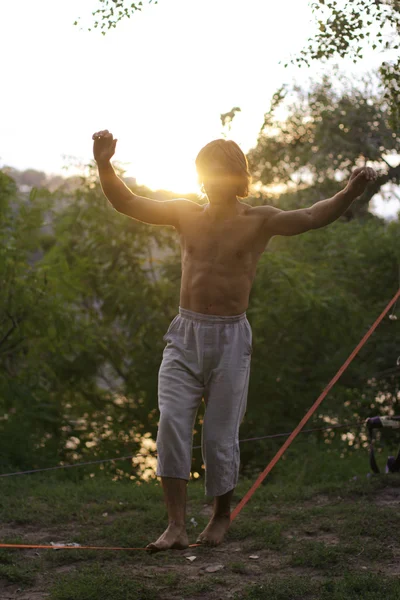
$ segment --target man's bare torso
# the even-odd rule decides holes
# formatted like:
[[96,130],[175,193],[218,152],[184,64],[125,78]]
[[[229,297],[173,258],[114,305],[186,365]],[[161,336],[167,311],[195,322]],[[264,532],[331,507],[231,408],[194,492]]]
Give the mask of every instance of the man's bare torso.
[[182,264],[182,273],[180,297],[180,307],[206,314],[231,316],[239,314],[247,310],[250,291],[255,276],[257,263],[269,241],[263,225],[264,221],[257,209],[241,202],[238,215],[224,219],[212,217],[208,205],[201,206],[181,216],[178,232],[180,237]]

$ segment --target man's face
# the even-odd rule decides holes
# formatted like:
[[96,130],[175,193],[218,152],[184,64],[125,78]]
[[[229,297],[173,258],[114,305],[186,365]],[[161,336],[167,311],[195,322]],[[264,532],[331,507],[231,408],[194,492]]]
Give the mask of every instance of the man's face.
[[207,168],[207,172],[203,176],[203,182],[204,188],[208,196],[212,195],[225,196],[229,196],[234,195],[237,189],[238,179],[227,167],[219,163],[215,162]]

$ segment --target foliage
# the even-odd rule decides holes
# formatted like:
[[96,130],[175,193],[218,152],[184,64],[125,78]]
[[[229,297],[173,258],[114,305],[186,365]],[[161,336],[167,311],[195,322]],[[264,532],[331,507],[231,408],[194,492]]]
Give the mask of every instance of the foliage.
[[[140,0],[138,3],[133,3],[128,0],[98,0],[101,7],[92,12],[92,15],[95,19],[93,26],[93,29],[100,28],[102,35],[105,35],[107,30],[114,28],[124,18],[129,18],[137,11],[141,11],[144,3]],[[73,23],[78,26],[79,19]],[[154,0],[153,4],[158,4],[158,0]],[[149,5],[153,0],[148,0]],[[88,32],[92,30],[92,28],[88,28]]]
[[[389,50],[400,50],[400,4],[398,0],[353,0],[349,3],[345,0],[320,0],[311,3],[312,10],[316,17],[318,24],[318,33],[308,40],[308,46],[301,51],[298,56],[289,62],[310,66],[310,61],[326,59],[337,56],[351,58],[354,63],[363,58],[363,44],[367,42],[372,43],[372,49]],[[385,89],[384,97],[390,108],[390,117],[393,127],[399,126],[400,86],[400,57],[393,62],[387,61],[381,62],[380,73]]]
[[373,80],[365,75],[360,82],[349,81],[346,77],[338,75],[334,85],[327,73],[320,81],[311,82],[307,92],[296,84],[291,91],[288,85],[283,85],[274,95],[260,131],[256,146],[247,154],[254,179],[266,186],[279,183],[288,184],[287,194],[280,198],[281,205],[287,203],[287,208],[294,208],[293,202],[297,202],[299,206],[331,196],[344,187],[343,181],[347,180],[354,167],[370,161],[378,173],[378,178],[351,207],[347,215],[365,214],[371,199],[387,182],[400,183],[400,165],[394,166],[389,161],[400,153],[400,127],[393,130],[390,125],[388,112],[383,101],[373,90]]
[[[253,354],[247,414],[241,427],[240,439],[291,431],[317,398],[382,311],[400,285],[399,221],[387,225],[376,218],[363,223],[356,219],[346,224],[337,222],[328,227],[291,238],[276,237],[261,260],[250,300],[248,315],[253,331]],[[317,427],[316,423],[323,427],[330,423],[354,423],[376,414],[399,414],[400,372],[396,362],[398,355],[396,344],[399,322],[386,317],[376,332],[359,353],[328,395],[308,426]],[[282,443],[282,439],[263,441],[242,447],[242,461],[247,472],[252,463],[260,467]],[[342,433],[353,432],[356,439],[354,449],[358,449],[365,441],[365,432],[351,428],[320,434],[321,439],[340,440]]]
[[[43,466],[49,461],[78,459],[88,453],[92,456],[107,450],[118,454],[126,444],[133,452],[142,429],[155,433],[157,371],[161,356],[162,334],[173,314],[175,290],[169,282],[155,277],[154,264],[149,253],[154,245],[169,246],[171,231],[158,228],[152,229],[118,214],[104,197],[92,174],[75,193],[32,193],[29,201],[18,196],[7,178],[3,177],[1,199],[11,192],[11,201],[3,202],[4,212],[1,233],[0,271],[4,293],[0,310],[0,414],[5,415],[0,424],[0,446],[3,468],[8,464],[21,468]],[[54,225],[51,233],[43,232],[43,223],[47,219]]]

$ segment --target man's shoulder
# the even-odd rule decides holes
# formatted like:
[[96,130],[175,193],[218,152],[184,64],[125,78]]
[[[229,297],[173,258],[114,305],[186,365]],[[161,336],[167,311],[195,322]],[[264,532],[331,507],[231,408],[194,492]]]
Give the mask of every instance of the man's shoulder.
[[[269,217],[276,209],[269,206],[252,206],[240,200],[241,210],[241,215],[247,217],[253,218],[262,221]],[[200,203],[185,199],[176,199],[175,202],[177,202],[179,211],[181,215],[197,214],[202,215],[207,208],[208,203]]]
[[[263,222],[271,216],[277,210],[273,207],[268,205],[258,206],[253,206],[240,200],[241,208],[241,215],[258,221]],[[194,202],[194,201],[182,198],[178,198],[172,201],[177,205],[179,216],[182,217],[192,215],[202,215],[206,209],[207,210],[207,203]]]
[[169,202],[173,202],[177,209],[179,214],[181,215],[193,213],[199,213],[203,211],[204,206],[194,201],[188,199],[182,198],[177,198]]
[[204,211],[204,205],[194,201],[188,199],[182,198],[178,198],[171,201],[173,202],[176,209],[177,221],[175,227],[179,232],[181,230],[183,225],[188,222],[192,222],[193,218],[196,214],[199,215]]
[[267,218],[273,214],[276,210],[273,206],[267,205],[262,205],[258,206],[250,207],[251,209],[251,215],[264,219]]
[[274,206],[266,205],[254,206],[246,205],[247,209],[245,211],[245,215],[256,221],[263,227],[277,210]]

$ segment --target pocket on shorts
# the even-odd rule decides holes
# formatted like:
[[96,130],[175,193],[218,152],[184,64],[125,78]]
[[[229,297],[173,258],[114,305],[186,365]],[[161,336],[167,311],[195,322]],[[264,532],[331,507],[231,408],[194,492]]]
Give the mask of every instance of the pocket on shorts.
[[252,331],[251,326],[249,322],[246,317],[244,322],[245,324],[246,337],[247,345],[247,349],[250,355],[251,354],[252,354],[253,349],[252,342]]
[[171,333],[178,322],[180,316],[181,315],[177,314],[172,321],[169,326],[167,331],[163,337],[163,340],[166,341],[167,336]]

